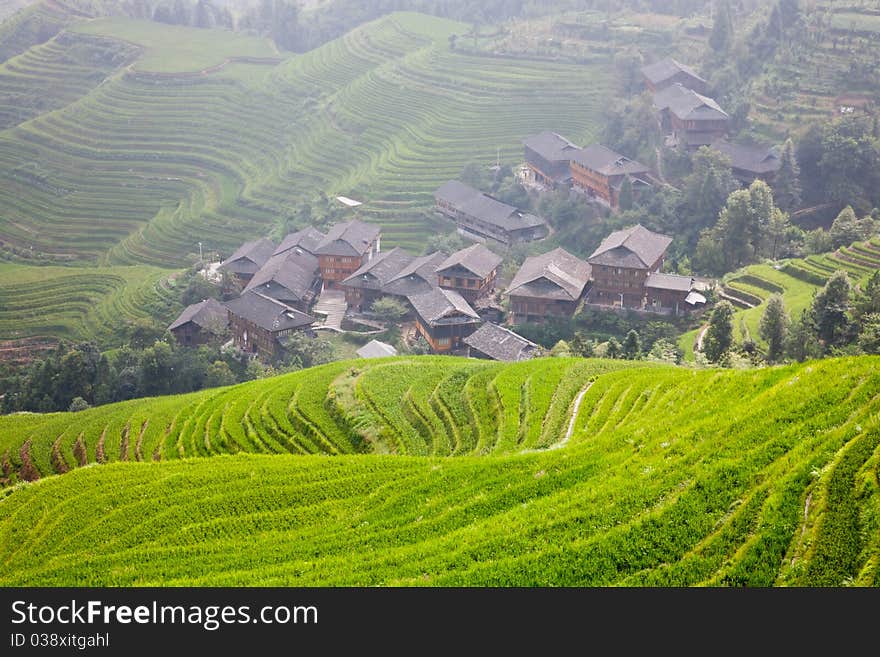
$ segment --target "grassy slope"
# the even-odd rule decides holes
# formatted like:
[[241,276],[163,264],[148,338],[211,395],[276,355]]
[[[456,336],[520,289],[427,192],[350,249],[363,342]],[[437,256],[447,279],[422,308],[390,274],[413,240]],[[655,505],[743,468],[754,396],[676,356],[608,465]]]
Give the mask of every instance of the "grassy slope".
[[[402,361],[354,362],[350,367],[375,369],[384,385],[361,392],[380,395],[394,435],[402,440],[406,423],[392,417],[406,405],[394,389],[403,383],[411,403],[428,415],[422,382],[434,376],[433,391],[467,390],[475,403],[494,388],[503,411],[480,415],[481,423],[498,430],[491,454],[455,458],[369,455],[309,456],[243,454],[160,463],[122,463],[87,468],[10,489],[0,501],[0,582],[6,585],[454,585],[877,585],[880,544],[877,519],[880,429],[877,425],[880,359],[863,357],[744,372],[694,371],[670,367],[633,368],[599,374],[583,401],[572,439],[561,449],[531,451],[508,441],[504,415],[519,414],[504,403],[522,399],[521,386],[509,386],[547,363],[501,366],[491,386],[443,385],[444,376],[426,374],[440,362],[451,372],[464,365],[493,366],[454,359],[424,359],[415,371]],[[39,433],[34,416],[5,419]],[[201,398],[189,396],[180,406],[197,415]],[[304,399],[294,397],[292,410],[318,411]],[[235,405],[249,388],[239,386],[226,403]],[[325,368],[298,375],[320,378]],[[327,418],[317,424],[328,431]]]

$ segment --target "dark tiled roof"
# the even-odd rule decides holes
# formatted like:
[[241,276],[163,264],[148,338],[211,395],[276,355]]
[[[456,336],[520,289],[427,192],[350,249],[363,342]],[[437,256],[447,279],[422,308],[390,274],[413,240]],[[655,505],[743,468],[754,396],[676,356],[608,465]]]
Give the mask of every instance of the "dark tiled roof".
[[600,144],[593,144],[572,155],[572,160],[583,166],[598,172],[603,175],[608,176],[627,174],[632,175],[649,172],[649,167],[630,159]]
[[210,298],[201,302],[188,306],[172,324],[167,329],[172,330],[191,322],[197,326],[209,330],[213,330],[221,327],[225,327],[228,323],[228,314],[224,305],[215,299]]
[[435,191],[435,200],[443,201],[452,205],[464,214],[500,228],[506,231],[513,231],[531,228],[545,224],[544,220],[532,214],[524,213],[513,206],[507,204],[457,181],[449,181]]
[[369,249],[370,244],[378,237],[381,231],[379,227],[357,220],[352,220],[348,222],[333,225],[328,231],[325,237],[316,248],[315,255],[355,256],[363,256]]
[[394,249],[381,253],[362,266],[349,277],[342,281],[342,285],[357,288],[379,289],[394,278],[403,269],[415,258],[399,247],[395,247]]
[[304,327],[314,323],[314,318],[274,299],[252,290],[235,299],[226,302],[227,309],[233,314],[249,321],[262,328],[273,332]]
[[460,206],[481,193],[477,190],[456,180],[450,180],[437,189],[434,193],[435,199],[442,200],[455,206]]
[[589,264],[561,248],[557,248],[545,254],[527,257],[509,285],[507,294],[572,301],[579,299],[590,278],[591,268]]
[[672,241],[671,237],[653,232],[637,224],[628,228],[611,233],[599,246],[587,260],[592,266],[597,264],[633,268],[645,269],[653,265],[666,250]]
[[653,84],[657,84],[670,79],[679,73],[683,72],[701,82],[705,83],[706,81],[696,73],[694,69],[671,58],[666,58],[655,63],[644,66],[641,69],[642,74]]
[[313,286],[318,275],[318,258],[298,247],[294,247],[289,250],[273,257],[256,273],[245,288],[245,291],[256,290],[273,297],[278,296],[272,289],[274,284],[283,288],[291,294],[290,298],[301,300],[306,296]]
[[273,255],[278,255],[293,248],[298,246],[305,251],[314,255],[318,246],[326,237],[326,235],[313,227],[309,226],[299,231],[288,234],[274,252]]
[[489,322],[486,322],[471,335],[463,339],[464,343],[495,360],[511,362],[526,360],[536,355],[540,348],[534,343],[508,329]]
[[[445,323],[469,323],[473,320],[480,320],[479,316],[461,295],[457,291],[435,288],[429,292],[408,297],[408,299],[419,316],[425,321],[432,324]],[[459,314],[469,319],[460,319]]]
[[649,288],[685,292],[689,292],[694,282],[692,277],[673,274],[659,273],[651,273],[646,280],[646,287]]
[[245,243],[218,267],[234,273],[253,274],[257,272],[269,259],[272,255],[275,249],[275,245],[264,237],[256,240]]
[[407,296],[425,293],[438,286],[438,278],[436,272],[437,266],[448,258],[447,254],[440,252],[416,257],[388,282],[384,286],[382,291],[387,294],[402,296]]
[[568,161],[572,158],[572,154],[581,149],[565,138],[554,132],[547,131],[525,138],[522,143],[529,148],[545,159],[551,162]]
[[485,278],[500,265],[503,259],[495,254],[482,244],[477,243],[454,253],[438,265],[436,272],[441,272],[451,267],[458,265],[470,271],[481,278]]
[[396,356],[398,352],[393,346],[377,340],[372,340],[355,351],[360,358],[375,358],[391,356]]
[[682,120],[725,120],[729,118],[728,114],[712,99],[676,83],[654,94],[654,106],[659,110],[667,109]]
[[763,174],[777,171],[780,167],[781,161],[777,155],[774,147],[764,146],[750,146],[730,143],[722,138],[711,143],[711,148],[724,154],[730,158],[732,167],[757,174]]

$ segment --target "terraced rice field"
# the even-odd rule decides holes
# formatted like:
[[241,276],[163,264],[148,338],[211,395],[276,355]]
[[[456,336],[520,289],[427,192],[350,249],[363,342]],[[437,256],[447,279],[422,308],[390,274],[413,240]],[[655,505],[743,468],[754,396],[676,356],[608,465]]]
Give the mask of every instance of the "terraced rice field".
[[[573,359],[546,359],[511,365],[444,357],[420,357],[338,363],[254,383],[181,397],[130,402],[72,414],[26,415],[0,419],[7,471],[25,454],[34,472],[72,471],[6,488],[0,500],[0,579],[4,585],[577,585],[670,586],[878,585],[880,556],[880,426],[880,357],[861,357],[747,371],[715,371]],[[568,439],[565,435],[577,393],[585,389]]]
[[[847,272],[854,283],[865,282],[867,278],[880,268],[880,236],[876,236],[867,241],[854,243],[848,247],[842,247],[834,252],[786,261],[778,268],[768,265],[752,265],[739,270],[723,286],[730,295],[755,305],[751,308],[742,308],[734,314],[735,339],[742,340],[746,334],[759,345],[765,346],[759,334],[759,324],[768,298],[775,293],[781,294],[788,312],[793,319],[799,318],[802,311],[810,307],[814,293],[837,271],[842,270]],[[694,347],[700,328],[682,335],[678,342],[688,360],[694,360]]]
[[118,345],[127,333],[132,322],[146,320],[164,325],[170,323],[181,309],[169,279],[174,272],[146,266],[80,268],[76,267],[38,267],[0,263],[0,340],[20,340],[37,336],[73,340],[92,340],[107,348]]
[[805,14],[805,34],[810,36],[801,44],[793,46],[793,50],[779,49],[766,74],[755,85],[752,93],[750,118],[757,133],[765,139],[782,141],[788,136],[793,126],[806,126],[813,121],[824,121],[838,112],[833,100],[840,94],[855,93],[876,97],[880,84],[878,76],[877,34],[880,29],[880,3],[874,0],[836,6],[834,2],[819,1]]
[[[118,19],[84,22],[6,64],[25,67],[27,76],[70,74],[71,88],[47,100],[47,111],[23,121],[13,114],[10,127],[0,133],[0,171],[8,172],[0,190],[0,240],[11,257],[168,266],[183,264],[198,242],[227,254],[245,238],[266,233],[278,215],[299,200],[311,200],[320,192],[362,199],[361,217],[382,224],[384,242],[419,250],[440,221],[429,212],[433,190],[471,161],[494,162],[499,148],[504,163],[517,163],[522,157],[521,137],[550,127],[581,141],[596,132],[602,97],[611,84],[601,67],[462,56],[448,50],[447,35],[467,27],[437,18],[401,13],[370,23],[308,54],[278,63],[250,41],[239,43],[220,30],[191,30],[205,45],[198,53],[168,52],[165,26]],[[70,61],[70,49],[115,37],[138,45],[139,59],[110,71],[100,70],[100,82],[77,80],[78,64]],[[10,76],[0,76],[0,106],[11,103],[18,90]]]

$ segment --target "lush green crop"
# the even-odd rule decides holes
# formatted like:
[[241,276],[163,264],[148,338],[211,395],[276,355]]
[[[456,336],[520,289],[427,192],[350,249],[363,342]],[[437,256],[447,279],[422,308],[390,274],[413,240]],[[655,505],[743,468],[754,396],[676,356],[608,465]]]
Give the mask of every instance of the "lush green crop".
[[[750,371],[715,371],[573,359],[549,359],[509,365],[439,356],[343,362],[249,384],[176,398],[143,400],[77,413],[2,418],[0,429],[10,453],[27,440],[39,468],[50,467],[56,438],[66,461],[77,462],[64,446],[83,434],[91,464],[95,437],[104,435],[105,460],[130,462],[83,468],[6,489],[0,501],[0,581],[5,585],[559,585],[878,585],[877,487],[880,381],[878,357],[835,359]],[[308,452],[284,402],[311,388],[323,390],[329,413],[309,416],[315,424],[311,438],[359,431],[373,439],[379,431],[400,451],[468,453],[459,456],[239,454],[179,460],[179,456],[224,452]],[[532,421],[543,414],[544,444],[559,443],[568,423],[551,417],[587,385],[570,438],[560,449],[532,449],[517,437],[535,436]],[[467,432],[461,420],[487,406],[490,388],[496,390],[493,411]],[[439,436],[452,417],[461,442]],[[549,404],[539,391],[542,378],[556,392]],[[512,431],[515,418],[525,419],[524,428]]]

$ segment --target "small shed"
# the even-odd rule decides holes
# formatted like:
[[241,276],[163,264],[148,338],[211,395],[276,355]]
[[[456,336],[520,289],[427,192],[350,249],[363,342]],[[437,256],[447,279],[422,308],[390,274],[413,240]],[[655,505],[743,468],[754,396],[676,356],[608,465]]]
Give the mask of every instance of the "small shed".
[[360,358],[378,358],[392,356],[396,356],[398,353],[396,349],[391,345],[377,340],[372,340],[355,351]]

